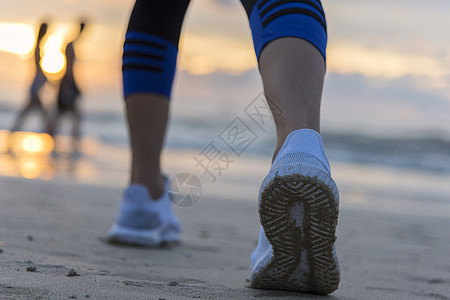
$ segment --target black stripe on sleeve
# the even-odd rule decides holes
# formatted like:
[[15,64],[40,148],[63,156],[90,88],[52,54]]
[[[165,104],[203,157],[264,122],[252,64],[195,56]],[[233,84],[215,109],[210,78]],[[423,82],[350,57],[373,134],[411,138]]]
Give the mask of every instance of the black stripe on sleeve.
[[266,7],[265,9],[260,12],[260,17],[262,18],[275,8],[284,4],[295,3],[306,4],[314,8],[324,16],[324,14],[323,10],[316,2],[309,0],[281,0],[273,3]]
[[148,66],[140,64],[124,64],[122,67],[122,71],[133,70],[138,70],[155,72],[162,73],[162,67],[150,66]]
[[159,44],[154,42],[142,40],[143,39],[138,39],[128,38],[127,40],[126,38],[124,45],[133,44],[147,46],[163,50],[166,50],[167,47],[164,45]]
[[267,17],[262,22],[263,27],[266,27],[269,23],[282,16],[290,14],[301,14],[309,16],[313,18],[320,23],[323,27],[326,32],[326,26],[325,22],[320,16],[308,9],[302,8],[287,8],[282,10],[275,12]]
[[158,61],[163,61],[164,59],[165,58],[161,55],[152,54],[140,52],[132,51],[125,51],[123,54],[123,58],[129,57],[133,57],[146,58]]

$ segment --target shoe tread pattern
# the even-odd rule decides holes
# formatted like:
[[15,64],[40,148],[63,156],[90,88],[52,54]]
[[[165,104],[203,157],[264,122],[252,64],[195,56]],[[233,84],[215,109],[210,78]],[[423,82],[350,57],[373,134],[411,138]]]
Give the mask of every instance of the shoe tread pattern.
[[[262,193],[259,212],[260,220],[266,235],[273,249],[273,257],[269,263],[251,279],[251,287],[258,288],[278,289],[319,294],[329,294],[338,288],[340,277],[339,267],[334,256],[334,245],[338,214],[338,204],[330,187],[315,177],[310,177],[298,174],[276,176],[264,189]],[[301,278],[295,278],[302,259],[302,252],[306,253],[306,257],[308,266],[306,275]],[[303,221],[299,227],[291,212],[295,205],[301,205],[303,209]]]

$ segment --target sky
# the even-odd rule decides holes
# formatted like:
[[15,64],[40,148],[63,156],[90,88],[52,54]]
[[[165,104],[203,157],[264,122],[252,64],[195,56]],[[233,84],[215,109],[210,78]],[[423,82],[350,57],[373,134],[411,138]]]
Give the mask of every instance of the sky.
[[[382,0],[372,1],[350,0],[322,0],[327,15],[329,40],[327,55],[327,74],[323,103],[323,121],[331,127],[336,125],[348,128],[377,128],[381,130],[438,131],[450,132],[450,123],[447,119],[450,112],[450,40],[444,29],[450,27],[450,0]],[[61,48],[74,36],[80,16],[88,20],[88,27],[76,49],[79,58],[78,77],[88,99],[121,98],[120,69],[121,45],[129,14],[134,2],[130,0],[29,0],[1,1],[0,8],[0,101],[17,103],[22,100],[32,75],[28,70],[30,66],[30,56],[7,48],[15,41],[22,44],[34,40],[31,31],[36,31],[40,21],[47,20],[50,24],[50,34],[60,38],[56,44]],[[195,98],[200,102],[210,98],[218,98],[219,92],[235,104],[243,100],[238,97],[257,95],[261,89],[257,72],[250,32],[245,12],[238,0],[192,0],[184,23],[180,46],[178,71],[174,95],[178,98]],[[188,90],[194,80],[201,88],[196,91]],[[17,26],[14,36],[8,35],[11,25]],[[240,89],[239,93],[231,92]]]

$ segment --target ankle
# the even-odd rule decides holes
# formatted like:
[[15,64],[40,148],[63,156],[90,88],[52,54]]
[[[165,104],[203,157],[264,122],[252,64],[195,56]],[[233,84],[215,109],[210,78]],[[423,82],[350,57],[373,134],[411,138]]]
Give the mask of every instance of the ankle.
[[137,178],[133,178],[131,179],[131,183],[136,183],[144,185],[147,188],[150,195],[153,200],[155,200],[159,198],[163,193],[165,189],[165,181],[164,177],[160,175],[160,176],[153,178],[142,178],[144,179]]
[[160,176],[159,177],[159,178],[150,184],[148,186],[149,192],[153,200],[155,200],[159,198],[163,194],[165,187],[165,181],[164,177]]
[[277,132],[277,144],[273,155],[272,162],[272,164],[275,159],[285,142],[288,136],[295,131],[299,130],[304,129],[315,132],[320,135],[320,130],[319,132],[318,128],[300,127],[302,128],[298,128],[282,129],[278,129]]

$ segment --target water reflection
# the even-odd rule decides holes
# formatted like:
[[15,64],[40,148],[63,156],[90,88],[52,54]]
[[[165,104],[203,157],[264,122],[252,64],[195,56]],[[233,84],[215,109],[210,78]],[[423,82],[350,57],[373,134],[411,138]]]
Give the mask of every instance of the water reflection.
[[54,170],[49,162],[49,158],[41,155],[37,155],[22,155],[16,158],[16,162],[21,176],[27,178],[35,178],[39,177],[47,179],[52,177]]
[[9,151],[15,154],[40,154],[45,155],[50,153],[54,148],[54,142],[53,138],[49,135],[44,133],[24,132],[14,132],[9,135],[8,140],[8,145]]
[[4,147],[0,149],[8,154],[2,161],[2,173],[6,175],[14,176],[18,175],[27,178],[35,178],[39,177],[45,179],[51,178],[55,170],[52,160],[50,155],[54,148],[54,141],[49,134],[26,132],[16,132],[9,134],[9,132],[4,131],[0,133],[0,143]]
[[[49,134],[28,132],[17,132],[11,133],[5,130],[0,130],[0,176],[19,177],[34,179],[35,178],[47,180],[56,180],[88,183],[97,182],[101,184],[109,184],[112,182],[125,182],[124,175],[129,162],[122,159],[125,157],[123,149],[108,148],[109,155],[98,156],[99,151],[105,153],[106,150],[100,150],[100,145],[95,139],[85,138],[81,142],[79,151],[73,151],[71,136],[63,135],[56,136],[57,143]],[[113,161],[116,163],[122,163],[119,171],[109,163]],[[119,181],[114,179],[118,177]]]

